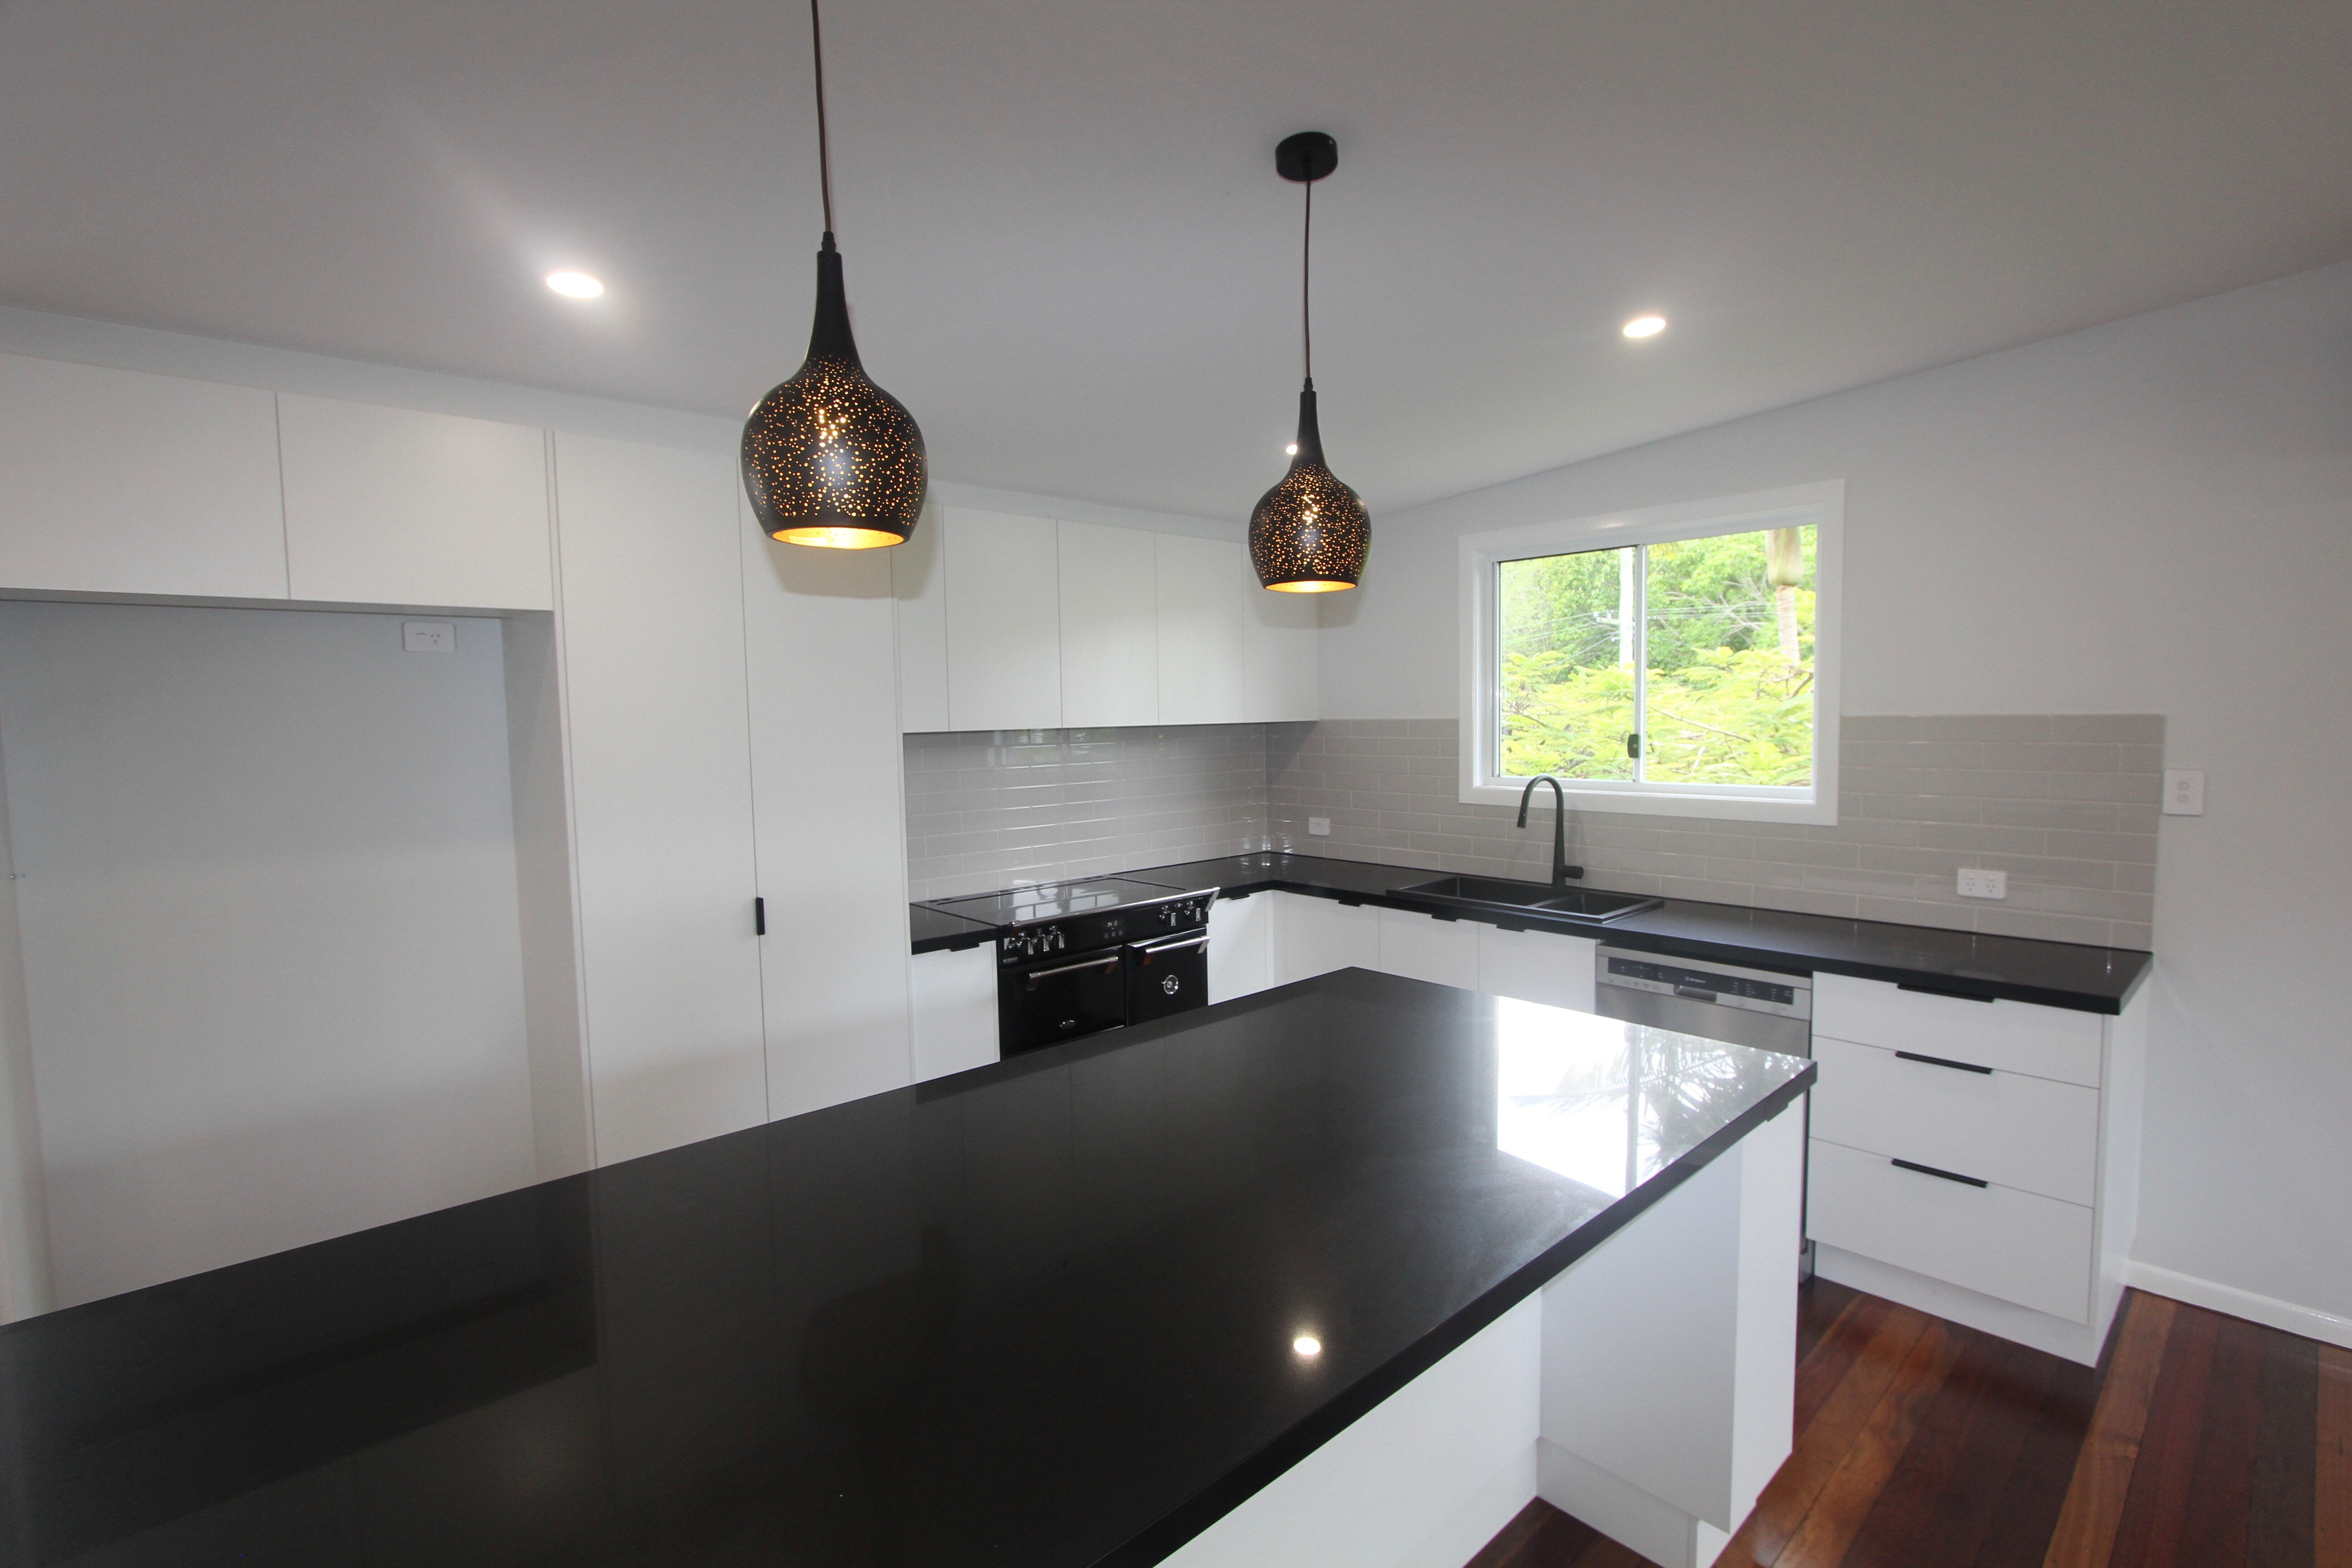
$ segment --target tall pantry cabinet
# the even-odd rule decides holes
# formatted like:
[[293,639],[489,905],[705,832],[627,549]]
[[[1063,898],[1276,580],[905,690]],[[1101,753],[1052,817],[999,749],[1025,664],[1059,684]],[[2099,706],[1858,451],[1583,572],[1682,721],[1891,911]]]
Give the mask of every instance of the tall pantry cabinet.
[[863,553],[809,551],[766,542],[750,521],[733,461],[721,457],[559,434],[554,457],[562,639],[567,704],[584,1042],[595,1163],[603,1165],[909,1082],[903,850],[889,566]]

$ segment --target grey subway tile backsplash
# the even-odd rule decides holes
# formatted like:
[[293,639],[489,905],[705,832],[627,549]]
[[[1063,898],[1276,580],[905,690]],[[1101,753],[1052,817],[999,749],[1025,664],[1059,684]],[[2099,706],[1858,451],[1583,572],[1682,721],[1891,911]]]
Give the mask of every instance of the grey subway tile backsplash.
[[[2164,734],[2161,715],[1846,716],[1842,722],[1840,823],[1831,827],[1571,811],[1570,850],[1594,887],[1830,915],[2137,948],[2149,945]],[[1549,873],[1549,802],[1522,833],[1510,807],[1462,804],[1456,797],[1456,722],[1450,718],[906,736],[911,896],[932,898],[1264,847],[1428,868],[1539,879]],[[1962,867],[2007,871],[2007,900],[1959,900],[1954,883]],[[1329,817],[1330,837],[1308,835],[1308,816]]]

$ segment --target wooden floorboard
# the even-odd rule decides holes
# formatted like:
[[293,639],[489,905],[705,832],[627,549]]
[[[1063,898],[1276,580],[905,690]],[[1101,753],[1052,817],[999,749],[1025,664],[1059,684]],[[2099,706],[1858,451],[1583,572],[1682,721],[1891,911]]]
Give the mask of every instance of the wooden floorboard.
[[[2095,1371],[1822,1280],[1801,1297],[1795,1448],[1718,1562],[1724,1568],[2352,1568],[2352,1352],[2137,1291],[2128,1295],[2105,1364]],[[1651,1568],[1639,1556],[1538,1500],[1479,1554],[1470,1568]]]

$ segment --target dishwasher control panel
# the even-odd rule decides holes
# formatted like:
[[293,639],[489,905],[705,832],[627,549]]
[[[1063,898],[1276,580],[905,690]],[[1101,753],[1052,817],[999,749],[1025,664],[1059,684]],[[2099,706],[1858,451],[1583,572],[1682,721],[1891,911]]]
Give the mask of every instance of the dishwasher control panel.
[[1811,1017],[1811,977],[1788,976],[1764,972],[1627,955],[1603,949],[1597,984],[1686,998],[1744,1010],[1804,1018]]

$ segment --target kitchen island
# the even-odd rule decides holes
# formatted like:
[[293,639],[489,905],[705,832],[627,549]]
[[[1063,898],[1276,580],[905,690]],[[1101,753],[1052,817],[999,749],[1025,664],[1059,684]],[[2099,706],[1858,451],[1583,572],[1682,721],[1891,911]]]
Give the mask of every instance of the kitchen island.
[[0,1329],[0,1563],[434,1563],[1215,1564],[1273,1561],[1454,1568],[1537,1490],[1672,1566],[1706,1556],[1789,1447],[1800,1119],[1811,1063],[1587,1016],[1353,970]]

